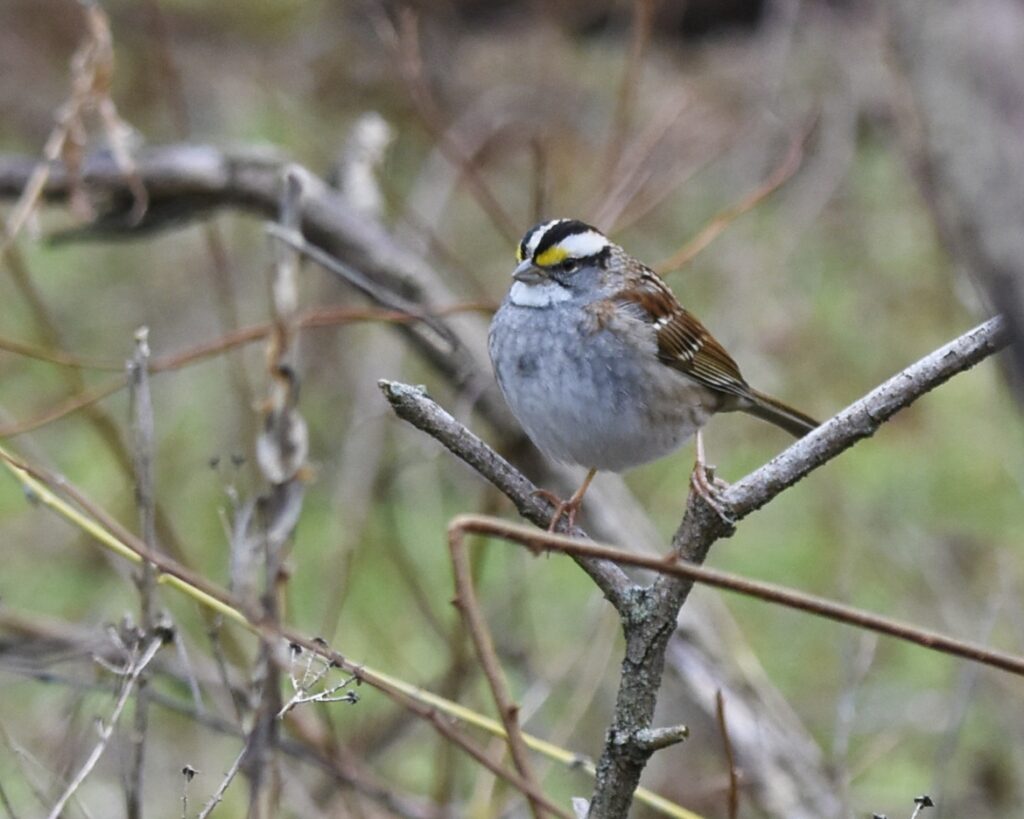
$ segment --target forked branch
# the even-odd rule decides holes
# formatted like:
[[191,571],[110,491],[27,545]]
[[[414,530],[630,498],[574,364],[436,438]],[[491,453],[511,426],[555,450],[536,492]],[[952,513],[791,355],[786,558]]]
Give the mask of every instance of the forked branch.
[[[1007,343],[1004,321],[997,316],[914,363],[842,411],[768,463],[725,490],[717,500],[731,514],[728,521],[696,494],[691,494],[683,519],[672,541],[673,556],[690,564],[701,564],[713,542],[732,533],[734,524],[771,501],[774,497],[863,438],[871,436],[886,420],[927,392],[998,351]],[[598,551],[565,549],[593,577],[619,612],[627,642],[615,709],[598,769],[597,782],[588,815],[605,819],[626,816],[642,771],[653,749],[643,739],[651,725],[664,665],[665,648],[694,581],[693,573],[663,572],[651,587],[635,585],[622,577],[612,555]],[[543,526],[551,511],[532,494],[535,487],[508,463],[418,389],[384,380],[380,385],[398,415],[434,437],[507,495],[527,520]],[[1017,661],[998,664],[1005,669],[1015,665]],[[932,645],[934,640],[918,639],[921,644]],[[595,577],[594,566],[602,571]]]

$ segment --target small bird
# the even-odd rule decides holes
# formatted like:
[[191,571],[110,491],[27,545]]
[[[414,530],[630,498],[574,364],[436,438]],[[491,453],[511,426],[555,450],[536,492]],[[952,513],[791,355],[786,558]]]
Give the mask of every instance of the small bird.
[[661,277],[593,227],[573,218],[541,222],[528,230],[519,245],[512,286],[489,327],[489,352],[500,388],[512,412],[536,446],[551,459],[588,468],[586,479],[570,500],[557,502],[551,528],[566,514],[570,525],[597,470],[620,471],[663,457],[697,433],[696,485],[711,501],[699,431],[715,412],[742,411],[770,422],[800,438],[819,425],[813,418],[749,386],[732,357],[696,318],[681,305]]

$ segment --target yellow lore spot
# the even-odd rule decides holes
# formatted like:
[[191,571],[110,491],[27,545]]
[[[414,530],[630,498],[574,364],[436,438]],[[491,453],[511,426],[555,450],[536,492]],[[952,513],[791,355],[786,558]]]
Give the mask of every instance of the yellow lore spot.
[[551,267],[563,261],[568,257],[568,253],[566,249],[558,245],[554,245],[541,253],[535,257],[534,261],[538,266],[545,267]]

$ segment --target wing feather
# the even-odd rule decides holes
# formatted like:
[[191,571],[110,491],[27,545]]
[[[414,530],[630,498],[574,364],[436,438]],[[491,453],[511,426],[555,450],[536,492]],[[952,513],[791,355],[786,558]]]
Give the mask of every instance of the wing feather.
[[659,358],[662,362],[713,389],[749,398],[750,390],[736,363],[724,348],[694,316],[682,307],[669,289],[653,271],[645,270],[638,280],[616,297],[618,301],[636,304],[656,330]]

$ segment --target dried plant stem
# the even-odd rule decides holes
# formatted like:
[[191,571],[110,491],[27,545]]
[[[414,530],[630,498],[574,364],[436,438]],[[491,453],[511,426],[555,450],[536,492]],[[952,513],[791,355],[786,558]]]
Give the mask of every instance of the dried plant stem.
[[207,819],[218,804],[222,801],[227,789],[238,773],[249,749],[248,743],[242,749],[237,756],[222,780],[216,791],[211,796],[198,815],[196,819]]
[[128,668],[112,713],[107,721],[99,726],[99,740],[78,772],[65,789],[49,812],[47,819],[58,819],[68,801],[75,793],[91,772],[107,747],[115,726],[128,701],[138,679],[165,641],[163,636],[150,637],[143,652]]
[[146,209],[147,194],[125,144],[126,125],[120,118],[110,95],[114,61],[113,46],[108,18],[99,3],[87,3],[85,7],[86,38],[71,59],[71,93],[57,113],[57,121],[43,148],[43,161],[35,164],[14,208],[6,221],[4,233],[0,240],[0,256],[5,256],[37,205],[49,180],[54,162],[63,157],[71,167],[77,166],[84,134],[83,115],[91,108],[98,112],[114,159],[134,197],[133,212],[136,222]]
[[[210,359],[239,346],[264,340],[274,332],[273,323],[264,323],[238,329],[218,338],[179,352],[152,359],[149,368],[150,373],[171,372]],[[420,321],[421,317],[398,310],[342,306],[310,309],[298,315],[296,326],[303,329],[334,327],[359,322],[383,322],[405,324]],[[54,422],[91,405],[121,390],[127,383],[126,377],[122,376],[88,390],[82,390],[59,404],[25,421],[0,426],[0,438],[24,434]],[[0,339],[0,349],[6,349],[17,354],[77,369],[122,370],[122,366],[97,360],[83,359],[53,348],[44,349],[9,339]],[[467,302],[433,310],[429,315],[439,317],[469,312],[492,312],[495,305],[479,302]]]
[[731,740],[729,734],[725,710],[725,700],[723,692],[719,689],[716,693],[716,716],[720,734],[722,738],[729,782],[728,795],[728,819],[734,819],[738,816],[739,800],[739,777]]
[[[695,493],[690,496],[683,519],[672,541],[673,554],[679,561],[659,568],[657,559],[632,557],[590,545],[573,545],[569,538],[563,548],[584,566],[605,566],[617,562],[659,570],[661,576],[650,586],[637,586],[622,578],[600,586],[620,613],[626,642],[618,696],[597,773],[597,784],[588,815],[608,819],[626,816],[641,773],[652,751],[642,734],[650,730],[668,642],[694,579],[745,590],[758,596],[897,637],[1019,674],[1024,672],[1024,660],[819,599],[744,580],[742,584],[694,565],[702,563],[715,540],[732,534],[735,524],[790,486],[861,439],[872,435],[889,417],[935,387],[1001,349],[1007,343],[1004,322],[995,317],[910,366],[843,411],[759,469],[722,492],[717,502],[730,516],[726,518]],[[421,391],[406,385],[383,382],[382,387],[399,416],[432,435],[510,497],[524,516],[542,525],[532,495],[534,487]],[[523,534],[540,549],[545,539]]]
[[[452,726],[449,716],[498,736],[505,737],[500,723],[383,672],[349,660],[320,641],[285,627],[275,628],[261,621],[257,613],[247,614],[245,605],[222,588],[184,567],[165,554],[150,552],[138,538],[118,524],[70,483],[16,457],[0,447],[0,461],[23,486],[30,496],[91,536],[97,543],[133,563],[151,562],[159,569],[158,584],[170,586],[258,637],[275,637],[285,644],[296,644],[358,677],[360,681],[372,686],[430,725],[440,734],[497,776],[525,794],[531,794],[547,809],[557,814],[560,810],[551,804],[543,794],[532,792],[531,786],[516,773],[497,764],[485,752]],[[594,766],[589,763],[580,764],[581,757],[524,733],[524,740],[529,747],[574,768],[579,768],[593,775]],[[701,819],[690,812],[648,791],[642,791],[643,801],[666,815],[682,819]],[[66,503],[55,492],[68,495],[84,513]]]
[[[536,790],[540,791],[523,739],[518,720],[518,707],[513,700],[496,652],[491,635],[483,616],[476,596],[466,548],[463,539],[463,529],[450,527],[448,540],[456,588],[455,605],[462,615],[468,629],[505,730],[509,749],[516,768],[521,776]],[[540,819],[544,815],[540,805],[535,799],[529,797],[530,810],[535,819]]]
[[660,274],[664,274],[687,265],[726,230],[736,219],[750,211],[782,186],[800,167],[803,161],[805,145],[814,128],[815,119],[800,132],[791,142],[786,155],[782,161],[762,183],[738,202],[716,214],[699,232],[668,258],[654,265],[654,269]]
[[[136,497],[143,541],[151,551],[156,551],[155,508],[155,496],[153,472],[154,436],[154,421],[148,369],[150,354],[147,328],[143,327],[136,332],[134,353],[128,364],[128,378],[131,389],[132,427],[135,461]],[[147,676],[142,672],[138,676],[134,724],[131,741],[132,755],[126,786],[126,812],[129,819],[139,819],[142,814],[143,777],[148,718]],[[137,582],[140,598],[140,622],[143,634],[147,637],[153,634],[155,625],[154,598],[155,593],[154,568],[150,562],[143,562]]]
[[[276,261],[271,282],[272,331],[267,344],[268,386],[260,432],[256,442],[257,463],[270,488],[258,499],[264,578],[260,602],[262,620],[273,629],[278,627],[287,577],[283,569],[286,552],[301,511],[308,444],[307,426],[298,409],[299,381],[296,320],[299,303],[299,254],[286,244],[274,242]],[[281,784],[276,758],[279,735],[278,714],[281,710],[281,671],[275,656],[275,640],[263,637],[253,683],[257,699],[256,720],[247,740],[246,769],[250,785],[250,817],[271,816],[277,813]],[[289,167],[282,172],[279,217],[283,231],[299,232],[303,184],[299,169]],[[233,548],[250,549],[253,542],[243,532]]]

